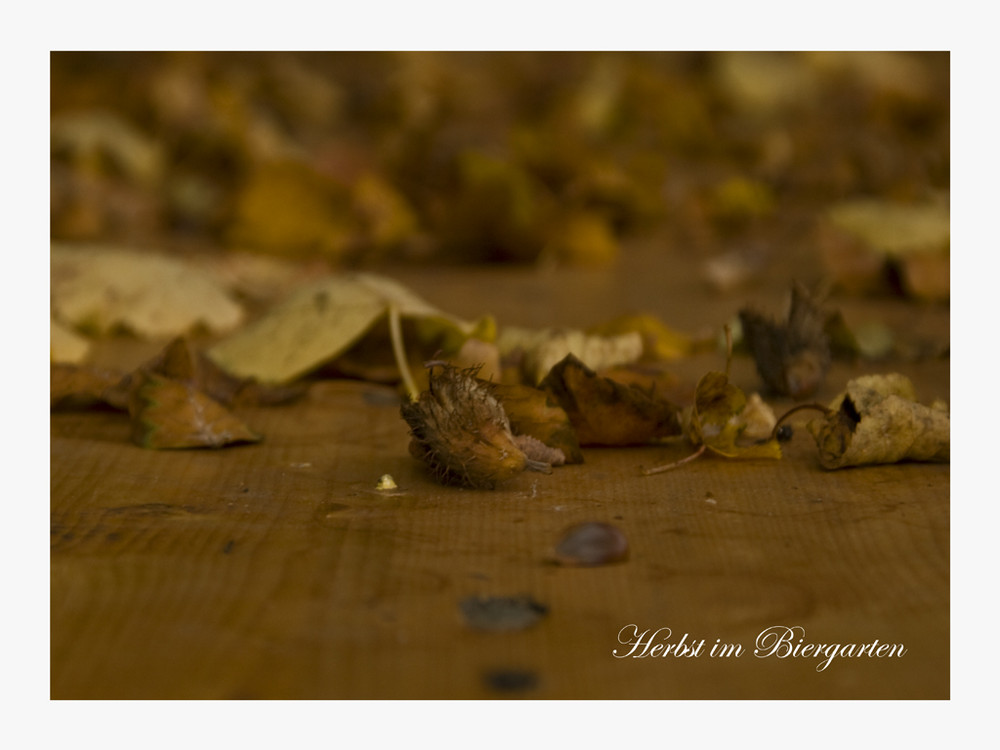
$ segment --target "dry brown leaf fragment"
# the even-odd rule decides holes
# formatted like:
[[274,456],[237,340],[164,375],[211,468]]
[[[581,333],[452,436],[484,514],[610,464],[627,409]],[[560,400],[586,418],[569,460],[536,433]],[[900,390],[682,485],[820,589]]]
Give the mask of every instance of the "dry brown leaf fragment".
[[580,445],[634,445],[647,443],[660,438],[678,435],[681,431],[678,407],[665,399],[634,386],[626,386],[599,375],[585,365],[575,355],[569,354],[552,368],[540,384],[566,412],[576,432]]
[[437,479],[443,483],[490,489],[528,469],[548,471],[549,465],[529,459],[517,444],[510,428],[510,424],[502,405],[483,382],[477,379],[475,369],[459,369],[445,363],[429,363],[429,387],[415,400],[404,402],[400,413],[411,429],[410,453],[429,467]]
[[803,399],[815,392],[823,380],[831,360],[830,343],[826,328],[828,316],[822,311],[816,301],[801,284],[794,284],[792,291],[791,305],[786,322],[775,322],[750,309],[742,309],[739,314],[744,339],[753,357],[762,380],[775,393]]
[[816,441],[821,465],[828,469],[906,461],[946,462],[950,461],[950,416],[947,408],[940,404],[926,406],[916,401],[912,384],[904,375],[894,374],[865,376],[850,381],[845,391],[832,401],[825,417],[810,421],[807,426]]
[[50,367],[50,408],[88,408],[101,403],[122,410],[127,409],[127,391],[123,391],[119,388],[123,377],[121,372],[88,366],[52,363]]
[[275,405],[289,402],[304,395],[304,386],[280,386],[261,384],[252,379],[235,377],[224,370],[194,346],[187,337],[178,337],[171,341],[161,352],[126,379],[125,386],[130,387],[130,378],[141,378],[141,372],[155,373],[197,389],[214,400],[227,406],[240,405]]
[[549,447],[558,450],[566,463],[579,463],[584,461],[577,436],[569,417],[563,408],[558,405],[546,391],[525,385],[489,383],[488,387],[501,403],[509,419],[512,431],[516,436],[523,435],[532,437]]
[[156,373],[143,372],[132,390],[129,410],[132,421],[132,440],[139,446],[152,449],[217,448],[236,443],[259,442],[262,437],[251,430],[229,410],[191,385],[172,380]]

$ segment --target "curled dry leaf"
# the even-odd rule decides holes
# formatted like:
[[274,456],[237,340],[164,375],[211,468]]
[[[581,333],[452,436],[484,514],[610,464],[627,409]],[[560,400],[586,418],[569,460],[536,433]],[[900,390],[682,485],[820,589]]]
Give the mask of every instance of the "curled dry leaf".
[[627,386],[598,375],[571,353],[553,367],[540,384],[565,411],[574,427],[580,445],[634,445],[647,443],[657,439],[681,434],[678,406],[636,386]]
[[624,533],[614,525],[601,522],[584,522],[573,526],[565,530],[555,548],[555,561],[561,565],[574,566],[597,566],[622,561],[628,558],[628,544]]
[[406,401],[401,408],[401,413],[411,430],[410,453],[425,464],[442,483],[490,489],[528,469],[547,471],[551,466],[528,458],[515,441],[507,416],[501,404],[484,383],[476,378],[476,369],[459,369],[447,364],[430,363],[429,387],[414,401]]
[[744,339],[751,352],[762,380],[773,392],[795,398],[804,398],[813,394],[822,382],[831,361],[830,341],[826,329],[826,315],[802,285],[794,284],[792,291],[791,305],[786,321],[781,323],[770,320],[752,310],[744,309],[739,313]]
[[781,450],[778,441],[772,438],[763,441],[745,442],[748,424],[747,399],[743,391],[730,383],[725,373],[709,372],[699,381],[696,391],[695,402],[688,427],[689,438],[697,445],[703,445],[716,454],[731,458],[781,458]]
[[807,426],[816,441],[821,465],[828,469],[906,461],[948,462],[950,458],[950,415],[943,403],[928,407],[917,402],[912,384],[905,376],[894,374],[861,377],[849,382],[845,391],[832,402],[825,418],[810,421]]
[[156,373],[142,372],[132,389],[129,409],[132,420],[132,439],[140,447],[155,449],[173,449],[206,447],[217,448],[236,443],[259,442],[262,437],[251,430],[229,410],[191,385],[172,380]]
[[179,260],[159,255],[97,246],[80,247],[53,245],[51,251],[51,293],[53,314],[61,321],[76,328],[99,334],[109,334],[120,328],[148,338],[164,338],[183,334],[201,325],[216,333],[227,332],[243,321],[243,309],[208,273]]

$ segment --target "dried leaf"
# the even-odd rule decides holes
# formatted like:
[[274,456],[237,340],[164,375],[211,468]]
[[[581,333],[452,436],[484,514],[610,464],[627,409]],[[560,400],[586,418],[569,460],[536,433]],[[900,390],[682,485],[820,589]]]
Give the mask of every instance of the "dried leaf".
[[835,281],[858,292],[877,287],[889,268],[895,268],[906,293],[919,299],[946,300],[950,295],[950,208],[944,200],[907,204],[875,199],[859,199],[840,203],[829,209],[823,235],[826,264]]
[[178,382],[154,373],[143,373],[133,389],[129,409],[132,421],[132,439],[140,447],[155,449],[173,449],[206,447],[217,448],[236,443],[258,442],[263,438],[251,430],[225,407],[188,384]]
[[78,364],[85,359],[90,348],[90,344],[88,340],[74,332],[54,319],[50,323],[50,362],[55,363]]
[[122,374],[118,371],[78,365],[51,363],[50,368],[50,408],[86,408],[99,404],[105,404],[123,410],[127,408],[127,390],[122,398],[120,386]]
[[202,325],[214,333],[227,331],[242,322],[243,311],[237,302],[206,273],[180,260],[152,254],[95,246],[74,247],[53,245],[51,250],[52,310],[58,319],[79,329],[106,335],[122,327],[140,336],[162,338],[180,335]]
[[288,402],[303,396],[304,388],[292,386],[271,386],[258,383],[254,380],[232,376],[217,365],[202,352],[196,349],[186,337],[178,337],[172,341],[155,357],[126,379],[124,385],[129,388],[131,379],[141,379],[143,373],[155,373],[197,389],[214,400],[228,406],[240,405],[274,405]]
[[636,445],[679,434],[681,430],[677,407],[668,401],[634,386],[626,386],[598,375],[570,353],[554,367],[540,384],[566,412],[576,432],[580,445]]
[[[670,328],[657,317],[649,314],[632,314],[620,316],[590,330],[589,334],[605,337],[611,337],[637,333],[642,337],[643,349],[643,359],[664,360],[676,359],[691,354],[696,348],[695,342],[689,337]],[[597,367],[594,369],[604,369],[604,367]]]
[[249,176],[235,200],[234,218],[228,238],[232,244],[276,254],[305,255],[318,252],[329,259],[336,260],[344,256],[355,242],[360,230],[359,222],[349,209],[350,199],[347,189],[302,161],[291,159],[279,159],[260,162]]
[[830,343],[826,330],[827,315],[823,313],[805,288],[796,283],[793,287],[791,304],[786,323],[776,323],[749,309],[741,310],[739,314],[745,340],[753,356],[759,373],[765,384],[776,393],[802,399],[814,393],[823,380],[831,360]]
[[521,356],[521,370],[524,381],[531,385],[539,383],[556,364],[571,354],[593,371],[636,362],[643,355],[643,338],[636,330],[613,336],[591,335],[578,330],[556,329],[530,329],[514,327],[506,327],[500,331],[497,342],[502,355],[508,356],[517,351]]
[[781,458],[780,445],[776,439],[770,439],[763,442],[741,442],[748,425],[746,412],[747,399],[742,390],[729,383],[727,375],[719,372],[709,372],[698,383],[694,405],[688,427],[689,438],[697,445],[703,445],[715,453],[730,458]]
[[547,392],[530,386],[489,383],[488,387],[501,403],[509,419],[512,431],[516,435],[531,436],[550,448],[559,450],[567,463],[579,463],[583,461],[583,457],[575,430],[565,410],[556,403]]
[[[399,315],[415,322],[418,336],[423,340],[434,340],[443,351],[456,351],[465,340],[477,330],[477,325],[448,315],[435,308],[403,286],[388,278],[372,274],[358,273],[329,278],[300,290],[253,324],[215,345],[208,355],[228,372],[241,377],[252,377],[264,383],[286,383],[343,354],[377,325],[387,323],[390,308],[395,308]],[[485,326],[482,321],[478,324],[480,332]]]
[[950,461],[950,418],[947,408],[942,405],[926,406],[916,402],[912,383],[904,376],[897,374],[862,376],[849,382],[845,391],[832,401],[827,417],[810,421],[807,426],[816,441],[821,465],[828,469],[875,464],[883,464],[909,460],[916,461],[946,462]]

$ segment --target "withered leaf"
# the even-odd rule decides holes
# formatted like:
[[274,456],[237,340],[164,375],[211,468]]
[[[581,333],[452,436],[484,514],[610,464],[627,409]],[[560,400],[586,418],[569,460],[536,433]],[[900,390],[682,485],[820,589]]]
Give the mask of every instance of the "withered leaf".
[[626,386],[599,375],[584,365],[575,355],[569,354],[552,368],[540,384],[566,412],[576,432],[580,445],[634,445],[647,443],[656,439],[680,434],[681,430],[678,407],[665,399],[634,386]]
[[242,307],[209,274],[189,263],[171,257],[135,251],[97,246],[73,246],[53,245],[51,251],[51,285],[53,314],[60,320],[77,328],[104,335],[122,327],[144,337],[155,338],[179,335],[201,324],[213,332],[228,331],[240,323],[244,315]]
[[746,413],[747,399],[742,390],[730,383],[725,373],[709,372],[699,381],[696,391],[695,402],[688,427],[689,437],[697,445],[703,445],[715,453],[730,458],[781,458],[780,445],[776,439],[751,442],[740,442],[748,425]]
[[129,409],[132,422],[132,439],[140,447],[155,449],[172,449],[205,447],[216,448],[236,443],[256,442],[262,439],[224,406],[189,384],[176,381],[153,372],[141,372],[132,389]]
[[524,435],[532,437],[549,447],[561,451],[566,463],[579,463],[584,460],[576,433],[565,410],[556,403],[547,392],[530,386],[513,384],[488,383],[487,387],[499,399],[510,422],[512,432],[516,435]]
[[762,380],[775,393],[803,399],[815,392],[824,378],[831,361],[830,343],[826,328],[827,316],[802,284],[794,284],[792,290],[791,305],[786,322],[775,322],[749,309],[742,309],[739,314],[745,341],[753,357]]
[[672,329],[656,316],[649,314],[629,314],[617,317],[590,330],[590,334],[607,337],[623,335],[634,332],[638,333],[642,338],[643,348],[643,358],[647,360],[672,360],[689,355],[697,348],[698,343],[687,336]]
[[[285,386],[262,384],[251,378],[241,378],[229,374],[198,349],[185,337],[176,337],[155,357],[141,367],[139,372],[156,373],[199,390],[214,400],[228,406],[241,405],[274,405],[286,403],[302,396],[306,389],[299,385]],[[129,378],[138,378],[140,373],[133,373]]]
[[122,410],[127,409],[127,391],[120,388],[122,373],[117,371],[81,365],[61,364],[51,363],[50,368],[50,408],[86,408],[102,404]]
[[859,377],[849,382],[845,391],[832,402],[828,414],[823,418],[810,421],[807,426],[816,441],[821,465],[828,469],[906,461],[948,462],[950,458],[950,416],[946,407],[936,405],[928,407],[916,401],[912,383],[904,376],[896,374]]
[[438,310],[404,286],[387,277],[364,272],[332,277],[302,288],[272,309],[262,318],[212,347],[208,355],[228,372],[268,383],[287,383],[339,357],[377,327],[385,327],[390,321],[390,312],[395,311],[401,319],[414,321],[417,342],[431,342],[446,352],[455,352],[470,335],[486,331],[492,324],[492,319],[486,318],[475,323],[463,321]]

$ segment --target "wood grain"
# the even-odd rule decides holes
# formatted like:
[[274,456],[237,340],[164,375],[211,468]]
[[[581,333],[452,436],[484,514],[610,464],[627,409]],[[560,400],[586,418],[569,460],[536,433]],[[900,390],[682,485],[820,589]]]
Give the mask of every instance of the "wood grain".
[[[127,418],[110,412],[54,413],[51,418],[51,696],[55,698],[948,698],[949,694],[949,466],[911,464],[829,472],[819,468],[813,443],[801,428],[780,461],[734,461],[705,457],[673,472],[644,477],[639,469],[683,457],[690,449],[684,445],[587,451],[584,464],[558,468],[550,475],[524,474],[497,491],[464,490],[436,485],[407,454],[408,435],[392,391],[360,382],[316,382],[305,401],[290,406],[242,410],[246,423],[266,437],[262,443],[213,451],[148,451],[129,444]],[[905,644],[901,658],[837,658],[820,672],[817,658],[764,659],[753,656],[754,640],[762,629],[801,625],[812,642]],[[563,529],[582,520],[616,524],[630,540],[629,560],[602,568],[559,567],[549,559]],[[739,658],[614,657],[627,626],[672,629],[672,637],[743,645]],[[464,597],[523,595],[548,606],[539,623],[519,632],[481,632],[466,625],[458,605]],[[475,274],[443,275],[436,302],[460,315],[473,305]],[[948,395],[948,362],[910,364],[922,397]],[[520,315],[541,314],[550,302],[531,302],[534,285],[512,278],[498,283]],[[584,289],[601,303],[624,294],[620,280],[605,289],[596,278]],[[752,367],[735,362],[734,380],[754,388]],[[385,472],[394,475],[399,491],[376,492],[375,483]],[[845,366],[830,375],[833,390],[857,369]],[[696,376],[719,357],[682,363]],[[662,301],[664,315],[684,300]],[[947,327],[947,310],[933,319]],[[703,318],[716,308],[700,303]]]

